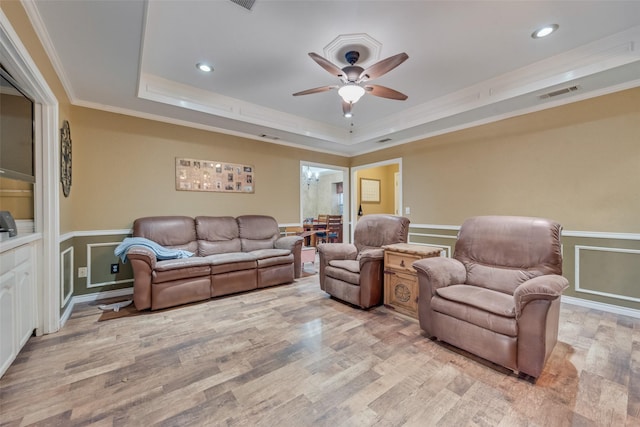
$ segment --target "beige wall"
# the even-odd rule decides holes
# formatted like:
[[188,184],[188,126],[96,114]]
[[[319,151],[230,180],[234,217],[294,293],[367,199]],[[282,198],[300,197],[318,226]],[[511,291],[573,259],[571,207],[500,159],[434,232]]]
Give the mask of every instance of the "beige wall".
[[466,217],[484,214],[509,214],[551,217],[559,221],[569,230],[640,233],[640,87],[428,139],[352,158],[352,167],[398,157],[403,157],[403,205],[411,207],[411,223],[459,225]]
[[[299,222],[300,208],[299,204],[300,184],[299,164],[301,160],[344,166],[348,166],[348,160],[341,157],[317,153],[278,145],[95,110],[78,107],[73,109],[75,125],[73,130],[74,150],[74,182],[72,191],[78,208],[74,212],[74,230],[120,229],[130,227],[134,218],[155,215],[220,215],[263,214],[272,215],[281,223]],[[175,157],[183,157],[255,165],[255,194],[175,191]]]

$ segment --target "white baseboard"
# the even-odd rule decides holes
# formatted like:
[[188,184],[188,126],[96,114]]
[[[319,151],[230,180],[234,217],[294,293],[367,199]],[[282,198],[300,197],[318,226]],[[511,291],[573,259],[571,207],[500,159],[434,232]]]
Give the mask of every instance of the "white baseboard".
[[573,305],[580,306],[588,308],[616,314],[621,315],[628,316],[636,318],[640,318],[640,310],[633,309],[610,304],[577,298],[563,295],[561,298],[561,302]]
[[132,295],[133,293],[133,287],[129,287],[131,288],[126,288],[93,293],[89,294],[74,296],[70,301],[60,319],[60,328],[62,328],[71,315],[75,304],[79,303],[90,302],[108,298],[112,298],[121,296]]
[[[563,295],[560,302],[564,303],[602,311],[636,318],[640,318],[640,310],[633,309],[610,304],[592,301]],[[133,287],[118,289],[76,296],[73,297],[62,315],[60,321],[60,328],[62,328],[71,315],[75,304],[94,301],[103,299],[129,295],[133,295]]]

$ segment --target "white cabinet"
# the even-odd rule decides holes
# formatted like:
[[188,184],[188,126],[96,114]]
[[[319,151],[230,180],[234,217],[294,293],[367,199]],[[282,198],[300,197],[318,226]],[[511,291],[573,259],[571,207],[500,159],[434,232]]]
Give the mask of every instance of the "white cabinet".
[[35,313],[36,308],[34,270],[35,250],[33,244],[27,244],[0,254],[0,377],[7,370],[16,357],[18,353],[32,334],[36,324]]

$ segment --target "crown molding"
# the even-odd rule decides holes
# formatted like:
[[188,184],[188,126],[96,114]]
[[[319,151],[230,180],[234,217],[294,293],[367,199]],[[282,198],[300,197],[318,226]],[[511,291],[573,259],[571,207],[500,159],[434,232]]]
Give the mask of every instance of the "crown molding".
[[61,82],[67,96],[72,104],[77,101],[73,88],[65,72],[60,59],[48,33],[34,0],[21,0],[21,3],[33,27],[35,32],[39,39],[58,77]]

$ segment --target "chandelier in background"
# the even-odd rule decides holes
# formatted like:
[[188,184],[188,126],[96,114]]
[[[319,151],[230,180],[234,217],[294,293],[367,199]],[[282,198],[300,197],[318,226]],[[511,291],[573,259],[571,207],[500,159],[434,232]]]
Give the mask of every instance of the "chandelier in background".
[[306,166],[303,170],[304,180],[307,185],[308,190],[310,187],[311,183],[316,182],[316,184],[319,180],[319,172],[316,171],[315,173],[312,172],[310,167]]

